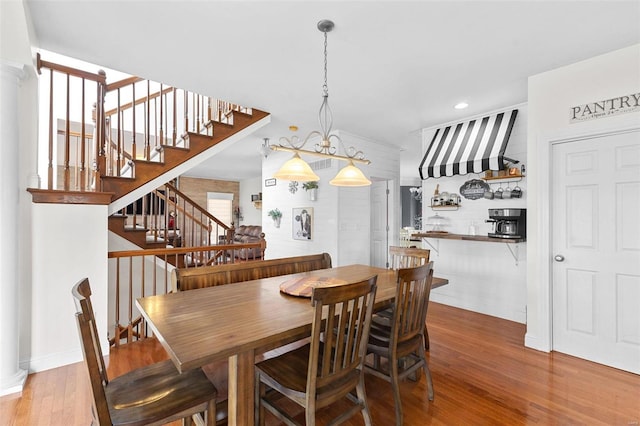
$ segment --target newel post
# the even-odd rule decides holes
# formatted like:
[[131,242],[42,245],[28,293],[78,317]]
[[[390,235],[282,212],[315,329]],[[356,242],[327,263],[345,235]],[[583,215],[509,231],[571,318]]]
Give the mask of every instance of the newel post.
[[264,259],[264,257],[267,245],[264,232],[263,231],[260,235],[260,241],[261,258]]
[[98,74],[104,77],[104,82],[100,81],[97,82],[97,95],[96,102],[94,105],[94,121],[96,127],[94,133],[96,137],[95,144],[95,155],[96,161],[94,173],[95,173],[95,191],[102,191],[101,176],[106,175],[106,150],[105,152],[106,132],[105,105],[104,106],[106,91],[106,74],[104,70],[99,70]]

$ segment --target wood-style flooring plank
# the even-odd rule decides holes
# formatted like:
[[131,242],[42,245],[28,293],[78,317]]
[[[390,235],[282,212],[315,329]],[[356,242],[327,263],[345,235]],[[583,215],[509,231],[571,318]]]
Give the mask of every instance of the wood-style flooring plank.
[[[400,383],[406,425],[605,425],[640,426],[640,376],[618,370],[559,353],[546,353],[524,348],[525,325],[438,304],[430,303],[428,318],[431,347],[428,356],[435,389],[435,401],[428,401],[424,376],[417,382],[407,381]],[[9,425],[31,426],[38,425],[70,426],[90,424],[90,391],[84,363],[80,363],[30,375],[21,397],[9,396],[0,398],[0,426]],[[146,364],[166,359],[166,353],[155,340],[149,339],[112,350],[107,362],[109,374],[113,377]],[[395,424],[394,403],[389,383],[377,378],[366,376],[366,389],[374,424],[382,426]],[[324,424],[334,413],[332,407],[318,413],[319,424]],[[346,425],[364,425],[361,416],[354,416]],[[292,406],[293,413],[303,420],[301,409]],[[279,423],[271,416],[266,422],[268,426],[274,426]]]

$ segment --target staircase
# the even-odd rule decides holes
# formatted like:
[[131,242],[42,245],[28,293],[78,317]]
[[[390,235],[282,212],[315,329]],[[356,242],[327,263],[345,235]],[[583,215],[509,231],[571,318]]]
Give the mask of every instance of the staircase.
[[[212,215],[171,184],[167,183],[161,189],[157,189],[123,209],[119,212],[110,216],[108,222],[109,230],[144,249],[154,249],[166,247],[174,248],[181,247],[201,247],[228,243],[233,240],[234,230],[233,226],[228,226]],[[194,261],[195,256],[181,253],[176,256],[168,258],[169,263],[177,267],[196,266],[202,266]],[[207,265],[211,259],[205,258],[198,262]],[[214,259],[220,255],[214,252],[210,254]]]
[[[38,71],[49,70],[50,87],[44,93],[48,91],[50,110],[59,98],[66,99],[66,111],[62,118],[54,118],[52,111],[49,116],[49,170],[46,191],[54,193],[58,202],[65,199],[59,192],[70,193],[70,198],[76,201],[84,196],[89,204],[97,193],[111,196],[109,229],[142,248],[165,246],[169,239],[175,244],[175,233],[182,232],[180,247],[211,244],[210,234],[228,236],[230,229],[190,200],[171,185],[164,188],[165,195],[172,193],[173,201],[167,198],[161,201],[167,206],[171,204],[180,219],[184,219],[183,228],[170,235],[168,211],[161,215],[156,212],[152,216],[132,218],[126,214],[126,208],[144,198],[162,199],[158,189],[199,163],[209,158],[225,146],[247,136],[270,121],[269,113],[135,77],[108,84],[104,72],[92,73],[45,61],[37,56]],[[54,73],[66,75],[66,85],[61,87],[54,86]],[[191,205],[176,203],[176,197]],[[192,210],[197,217],[188,217]],[[70,92],[77,94],[71,99]],[[90,111],[91,119],[86,119]]]
[[231,245],[234,229],[222,223],[179,191],[172,183],[179,176],[228,146],[246,137],[271,121],[268,113],[133,76],[108,85],[104,71],[93,73],[46,61],[37,55],[37,70],[41,77],[39,91],[46,97],[40,103],[48,106],[48,117],[42,119],[48,141],[47,151],[38,154],[49,162],[44,189],[29,188],[34,203],[108,204],[108,230],[131,242],[142,250],[108,251],[109,266],[108,285],[114,301],[108,305],[109,341],[115,345],[145,336],[147,328],[134,305],[135,297],[171,292],[170,272],[173,267],[194,267],[235,261],[237,250],[258,250],[263,258],[267,241]]

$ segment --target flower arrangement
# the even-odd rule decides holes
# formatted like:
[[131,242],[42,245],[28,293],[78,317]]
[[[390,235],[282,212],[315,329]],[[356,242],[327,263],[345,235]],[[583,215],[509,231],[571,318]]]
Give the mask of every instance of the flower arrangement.
[[278,208],[270,210],[267,214],[274,220],[275,220],[282,217],[282,213]]
[[309,182],[304,182],[302,186],[304,190],[308,191],[312,189],[317,189],[318,187],[318,181],[307,181]]

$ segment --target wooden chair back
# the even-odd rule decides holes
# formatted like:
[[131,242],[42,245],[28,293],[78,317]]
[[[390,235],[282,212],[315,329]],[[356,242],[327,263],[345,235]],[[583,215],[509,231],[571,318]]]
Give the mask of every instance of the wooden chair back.
[[318,389],[335,389],[336,399],[344,396],[344,389],[348,391],[356,386],[362,373],[375,297],[377,275],[361,282],[333,287],[314,288],[312,296],[312,304],[315,310],[312,328],[307,380],[307,399],[314,399]]
[[395,310],[392,323],[391,346],[399,346],[404,343],[418,339],[422,342],[422,334],[424,330],[433,274],[433,261],[416,267],[398,269],[398,275],[395,302]]
[[400,247],[410,247],[411,245],[410,237],[411,237],[409,230],[405,228],[401,228],[399,232],[399,241]]
[[105,387],[109,381],[99,340],[95,321],[94,312],[90,299],[91,291],[88,278],[84,278],[72,288],[72,292],[76,305],[77,310],[76,317],[81,338],[83,354],[88,368],[91,388],[96,412],[95,414],[100,424],[112,424],[105,392]]
[[94,405],[92,424],[107,425],[122,425],[135,426],[164,424],[181,419],[190,424],[192,416],[204,413],[206,426],[216,425],[216,406],[217,390],[201,369],[194,369],[179,373],[172,361],[168,360],[136,368],[109,381],[97,332],[94,313],[91,302],[91,291],[88,279],[84,278],[71,289],[78,310],[76,314],[84,357],[88,370]]
[[393,269],[409,268],[419,266],[429,262],[430,250],[418,248],[409,247],[389,246],[389,252],[391,259],[390,268]]
[[302,272],[307,272],[322,269],[332,268],[331,256],[327,253],[309,255],[234,263],[232,264],[214,265],[196,268],[176,268],[172,273],[172,284],[175,290],[182,291],[227,284]]

